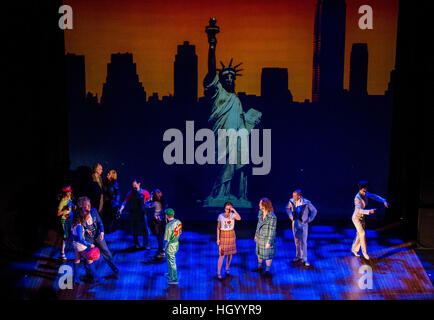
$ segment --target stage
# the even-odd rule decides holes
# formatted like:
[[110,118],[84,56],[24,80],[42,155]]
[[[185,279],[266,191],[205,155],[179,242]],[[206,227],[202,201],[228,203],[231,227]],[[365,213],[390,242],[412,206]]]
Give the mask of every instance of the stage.
[[[8,270],[14,282],[12,295],[19,295],[23,299],[58,299],[62,300],[77,299],[83,300],[102,299],[134,300],[138,299],[225,300],[269,300],[367,300],[400,299],[434,299],[434,288],[426,270],[432,270],[432,264],[421,260],[415,251],[413,244],[402,241],[396,233],[386,229],[367,229],[368,251],[372,259],[368,262],[351,255],[350,250],[355,231],[351,224],[339,225],[330,221],[313,223],[309,231],[308,256],[313,268],[294,266],[289,262],[295,257],[295,247],[288,221],[278,221],[277,252],[271,268],[272,279],[250,271],[257,265],[254,239],[255,223],[251,221],[241,221],[236,223],[237,241],[237,253],[233,258],[230,270],[231,275],[220,281],[216,278],[216,267],[218,255],[218,247],[215,241],[216,223],[212,221],[196,223],[184,221],[184,230],[181,237],[177,259],[179,286],[167,286],[164,274],[167,270],[166,260],[155,261],[153,257],[156,246],[155,236],[150,237],[151,250],[133,250],[132,238],[124,224],[118,230],[106,236],[108,245],[114,255],[114,260],[120,270],[119,275],[114,275],[102,258],[96,262],[102,281],[94,284],[82,284],[72,289],[59,289],[58,283],[59,275],[58,271],[63,262],[58,259],[60,242],[56,231],[50,231],[43,247],[33,253],[31,258],[13,262],[8,265]],[[359,272],[364,265],[372,267],[372,289],[361,289],[358,285],[363,274]],[[72,259],[73,253],[70,245],[66,256]],[[79,270],[84,277],[84,270],[82,266]],[[72,264],[71,259],[63,264]]]

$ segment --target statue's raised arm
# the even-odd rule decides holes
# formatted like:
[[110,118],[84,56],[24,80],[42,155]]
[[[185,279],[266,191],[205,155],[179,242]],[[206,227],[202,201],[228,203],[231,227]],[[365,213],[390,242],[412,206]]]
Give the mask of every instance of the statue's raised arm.
[[216,73],[216,58],[215,53],[217,41],[216,36],[216,34],[220,32],[220,28],[216,24],[217,21],[215,17],[209,19],[209,24],[206,28],[205,32],[207,33],[208,37],[209,48],[208,59],[208,71],[207,78],[211,80],[215,77]]

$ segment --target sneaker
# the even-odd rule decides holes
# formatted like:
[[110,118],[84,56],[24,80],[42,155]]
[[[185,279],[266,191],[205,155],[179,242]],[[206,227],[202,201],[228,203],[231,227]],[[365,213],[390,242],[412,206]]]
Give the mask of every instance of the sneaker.
[[175,281],[169,280],[168,279],[167,284],[172,285],[177,285],[178,283],[178,281]]
[[250,271],[254,272],[258,272],[262,273],[263,271],[263,267],[258,267]]
[[217,278],[220,280],[222,280],[223,279],[221,275],[222,274],[217,274]]
[[311,265],[306,261],[304,261],[303,264],[305,267],[310,267]]

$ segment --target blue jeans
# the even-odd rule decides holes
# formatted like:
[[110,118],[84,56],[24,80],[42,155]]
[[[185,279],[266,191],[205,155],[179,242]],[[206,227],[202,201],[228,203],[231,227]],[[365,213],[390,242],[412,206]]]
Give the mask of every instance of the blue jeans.
[[296,248],[296,256],[298,259],[302,259],[303,261],[307,262],[307,247],[308,229],[308,225],[307,223],[303,223],[297,219],[295,221],[294,219],[292,226],[294,237],[295,244]]
[[87,241],[93,244],[99,249],[101,254],[103,258],[113,271],[116,267],[113,261],[113,258],[111,253],[106,243],[105,238],[101,241],[98,234],[95,238],[89,237],[91,236],[87,237],[86,238]]

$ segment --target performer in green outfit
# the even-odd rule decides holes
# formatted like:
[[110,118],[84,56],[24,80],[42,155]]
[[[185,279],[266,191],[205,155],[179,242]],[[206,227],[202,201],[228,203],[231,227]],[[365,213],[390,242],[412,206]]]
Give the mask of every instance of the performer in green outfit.
[[167,284],[178,284],[177,271],[176,261],[175,256],[179,248],[179,237],[182,232],[182,224],[179,220],[174,218],[175,213],[173,209],[169,208],[165,210],[165,214],[167,223],[165,229],[164,239],[166,242],[165,251],[167,259],[168,267],[168,271],[165,275],[168,279]]
[[62,236],[61,259],[63,260],[67,260],[65,253],[66,242],[70,239],[70,232],[72,225],[72,214],[73,216],[72,210],[75,206],[72,202],[72,190],[70,186],[66,186],[62,188],[62,192],[58,198],[59,202],[57,215],[60,219],[60,221],[62,228]]

